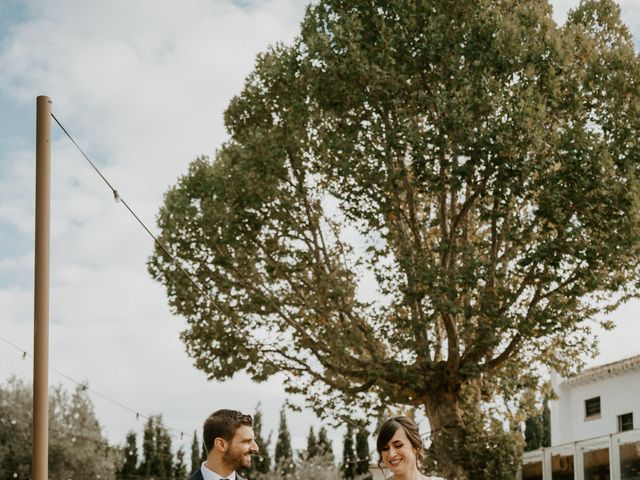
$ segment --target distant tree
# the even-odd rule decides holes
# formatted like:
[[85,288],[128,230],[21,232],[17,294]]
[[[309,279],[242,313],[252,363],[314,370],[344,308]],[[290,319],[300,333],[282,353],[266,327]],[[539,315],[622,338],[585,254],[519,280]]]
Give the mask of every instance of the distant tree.
[[200,463],[204,462],[207,460],[208,454],[206,447],[206,446],[204,443],[204,438],[201,444],[201,459]]
[[531,415],[526,419],[525,424],[525,430],[524,434],[525,442],[525,451],[530,451],[538,449],[542,446],[542,424],[541,420],[540,415]]
[[291,443],[291,439],[287,424],[285,407],[283,406],[280,413],[280,420],[277,439],[275,447],[275,454],[274,458],[278,469],[284,474],[288,474],[293,472],[295,468]]
[[314,457],[318,455],[318,442],[314,431],[313,426],[311,426],[307,437],[307,444],[305,452],[305,457],[307,460]]
[[356,454],[357,460],[355,472],[359,479],[364,480],[370,480],[372,477],[370,473],[370,463],[371,463],[369,447],[369,432],[364,428],[359,428],[356,434]]
[[252,480],[262,474],[270,471],[271,461],[269,451],[271,439],[271,435],[265,440],[262,430],[263,430],[263,416],[260,403],[258,403],[253,419],[253,429],[256,443],[258,446],[261,459],[254,458],[251,467],[245,471],[246,477]]
[[162,416],[158,415],[155,427],[157,463],[157,475],[161,478],[171,478],[173,475],[174,460],[172,450],[172,444],[170,435],[168,430],[163,423]]
[[543,403],[543,408],[541,416],[542,426],[542,447],[550,447],[552,439],[551,438],[551,423],[549,403],[548,397],[545,396]]
[[157,453],[156,448],[157,448],[155,436],[155,417],[153,416],[148,418],[143,431],[142,452],[142,459],[139,466],[138,474],[142,476],[148,477],[157,471],[155,466],[154,466],[157,460]]
[[181,447],[177,450],[176,455],[175,462],[173,466],[173,473],[172,478],[175,480],[185,480],[188,474],[187,470],[187,466],[185,462],[185,453],[183,447]]
[[550,415],[547,397],[545,398],[543,404],[541,413],[531,415],[526,419],[524,436],[525,440],[525,451],[535,450],[542,447],[547,447],[551,445],[550,430]]
[[[102,480],[114,480],[116,471],[121,468],[121,449],[111,448],[103,434],[95,413],[94,408],[85,388],[79,386],[70,394],[60,386],[53,386],[49,392],[49,477],[56,479],[79,478],[95,478],[99,475]],[[31,478],[32,452],[32,409],[33,401],[31,385],[12,376],[6,383],[0,385],[0,478],[24,480]]]
[[138,453],[136,432],[132,431],[129,431],[126,436],[125,444],[122,451],[124,459],[122,467],[119,471],[119,475],[124,477],[136,475],[138,470]]
[[328,437],[325,427],[321,426],[318,433],[318,440],[317,444],[318,454],[323,457],[330,459],[333,463],[334,459],[332,443]]
[[191,462],[191,468],[190,473],[193,473],[199,469],[202,463],[201,458],[201,448],[199,440],[198,442],[197,432],[194,430],[193,438],[191,446],[191,454],[190,458]]
[[343,441],[343,456],[341,469],[345,479],[352,479],[355,477],[356,467],[356,455],[354,449],[354,436],[352,424],[347,424],[345,435]]
[[164,425],[161,415],[155,415],[148,418],[143,433],[143,457],[139,469],[139,475],[150,477],[157,477],[163,479],[172,477],[173,471],[173,455],[171,449],[171,439],[167,429]]
[[[591,322],[640,292],[640,184],[638,177],[640,118],[640,59],[614,0],[583,0],[562,24],[555,23],[548,0],[319,0],[311,3],[292,46],[279,45],[260,55],[241,92],[230,103],[224,118],[229,137],[213,159],[197,158],[166,196],[158,218],[161,241],[200,285],[198,289],[177,272],[171,258],[158,246],[149,264],[153,277],[165,284],[171,308],[189,322],[182,336],[197,365],[210,377],[222,379],[244,370],[258,381],[283,372],[289,393],[300,393],[321,414],[348,415],[361,407],[373,411],[387,404],[413,405],[424,410],[433,431],[430,453],[443,477],[476,479],[514,477],[520,460],[522,436],[491,421],[499,411],[485,412],[506,398],[516,403],[539,386],[541,368],[552,367],[565,374],[575,370],[594,349]],[[491,449],[515,444],[512,458]],[[364,284],[372,295],[359,296]]]

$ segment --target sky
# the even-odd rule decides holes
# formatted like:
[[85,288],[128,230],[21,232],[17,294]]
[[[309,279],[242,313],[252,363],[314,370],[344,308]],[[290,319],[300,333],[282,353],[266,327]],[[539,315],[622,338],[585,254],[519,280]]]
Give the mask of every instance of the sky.
[[[295,37],[306,6],[299,0],[181,0],[112,0],[108,2],[73,0],[0,0],[0,336],[26,351],[33,352],[33,273],[35,100],[37,95],[49,95],[56,115],[144,222],[155,230],[155,218],[165,192],[187,168],[190,161],[201,154],[212,156],[226,138],[222,115],[230,99],[240,91],[258,53],[277,42],[290,43]],[[74,379],[88,382],[91,389],[144,415],[162,414],[166,425],[186,435],[174,435],[174,446],[187,445],[207,415],[218,408],[235,408],[251,414],[261,401],[267,431],[277,431],[278,413],[286,397],[278,377],[265,384],[254,384],[243,374],[223,383],[209,381],[193,365],[178,337],[186,322],[170,313],[163,288],[146,272],[146,261],[152,251],[152,241],[123,208],[59,129],[53,124],[52,159],[50,365]],[[618,326],[613,332],[601,332],[600,356],[587,361],[591,366],[638,354],[640,302],[633,301],[609,316]],[[93,393],[97,416],[111,442],[122,443],[129,428],[142,432],[143,419]],[[32,362],[19,351],[0,340],[0,383],[12,375],[31,380]],[[293,446],[302,450],[309,427],[321,424],[311,412],[288,413]],[[632,32],[638,49],[640,36],[640,1],[621,1],[623,18]],[[561,22],[576,0],[553,1],[556,20]],[[74,388],[66,378],[51,371],[49,382]]]

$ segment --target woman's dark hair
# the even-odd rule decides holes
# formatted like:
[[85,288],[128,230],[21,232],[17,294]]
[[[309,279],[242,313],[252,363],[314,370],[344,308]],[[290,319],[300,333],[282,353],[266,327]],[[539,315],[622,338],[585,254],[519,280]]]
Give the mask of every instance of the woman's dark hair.
[[215,438],[219,437],[230,442],[233,438],[237,429],[243,425],[253,427],[252,417],[249,415],[245,415],[238,411],[222,409],[212,413],[205,421],[203,427],[203,439],[207,452],[212,450]]
[[412,446],[416,451],[416,461],[418,469],[424,458],[424,448],[422,439],[420,435],[418,427],[414,421],[405,416],[398,416],[390,418],[383,423],[379,430],[377,438],[376,446],[379,456],[378,467],[382,463],[382,450],[391,440],[399,428],[403,428]]

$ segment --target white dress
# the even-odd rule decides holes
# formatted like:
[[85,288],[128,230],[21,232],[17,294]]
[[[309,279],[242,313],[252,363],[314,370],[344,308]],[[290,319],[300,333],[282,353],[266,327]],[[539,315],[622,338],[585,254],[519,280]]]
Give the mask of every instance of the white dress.
[[[447,480],[442,477],[435,477],[431,476],[429,477],[425,477],[426,480]],[[392,476],[384,478],[386,479],[384,480],[393,480],[394,478],[393,474]]]

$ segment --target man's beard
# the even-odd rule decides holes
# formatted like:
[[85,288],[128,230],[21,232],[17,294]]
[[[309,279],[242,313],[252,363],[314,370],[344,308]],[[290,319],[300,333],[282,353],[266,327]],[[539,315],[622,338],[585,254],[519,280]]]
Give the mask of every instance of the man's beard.
[[249,467],[251,463],[251,458],[248,454],[248,452],[244,452],[241,448],[234,448],[226,451],[223,455],[223,461],[229,466],[236,470]]

